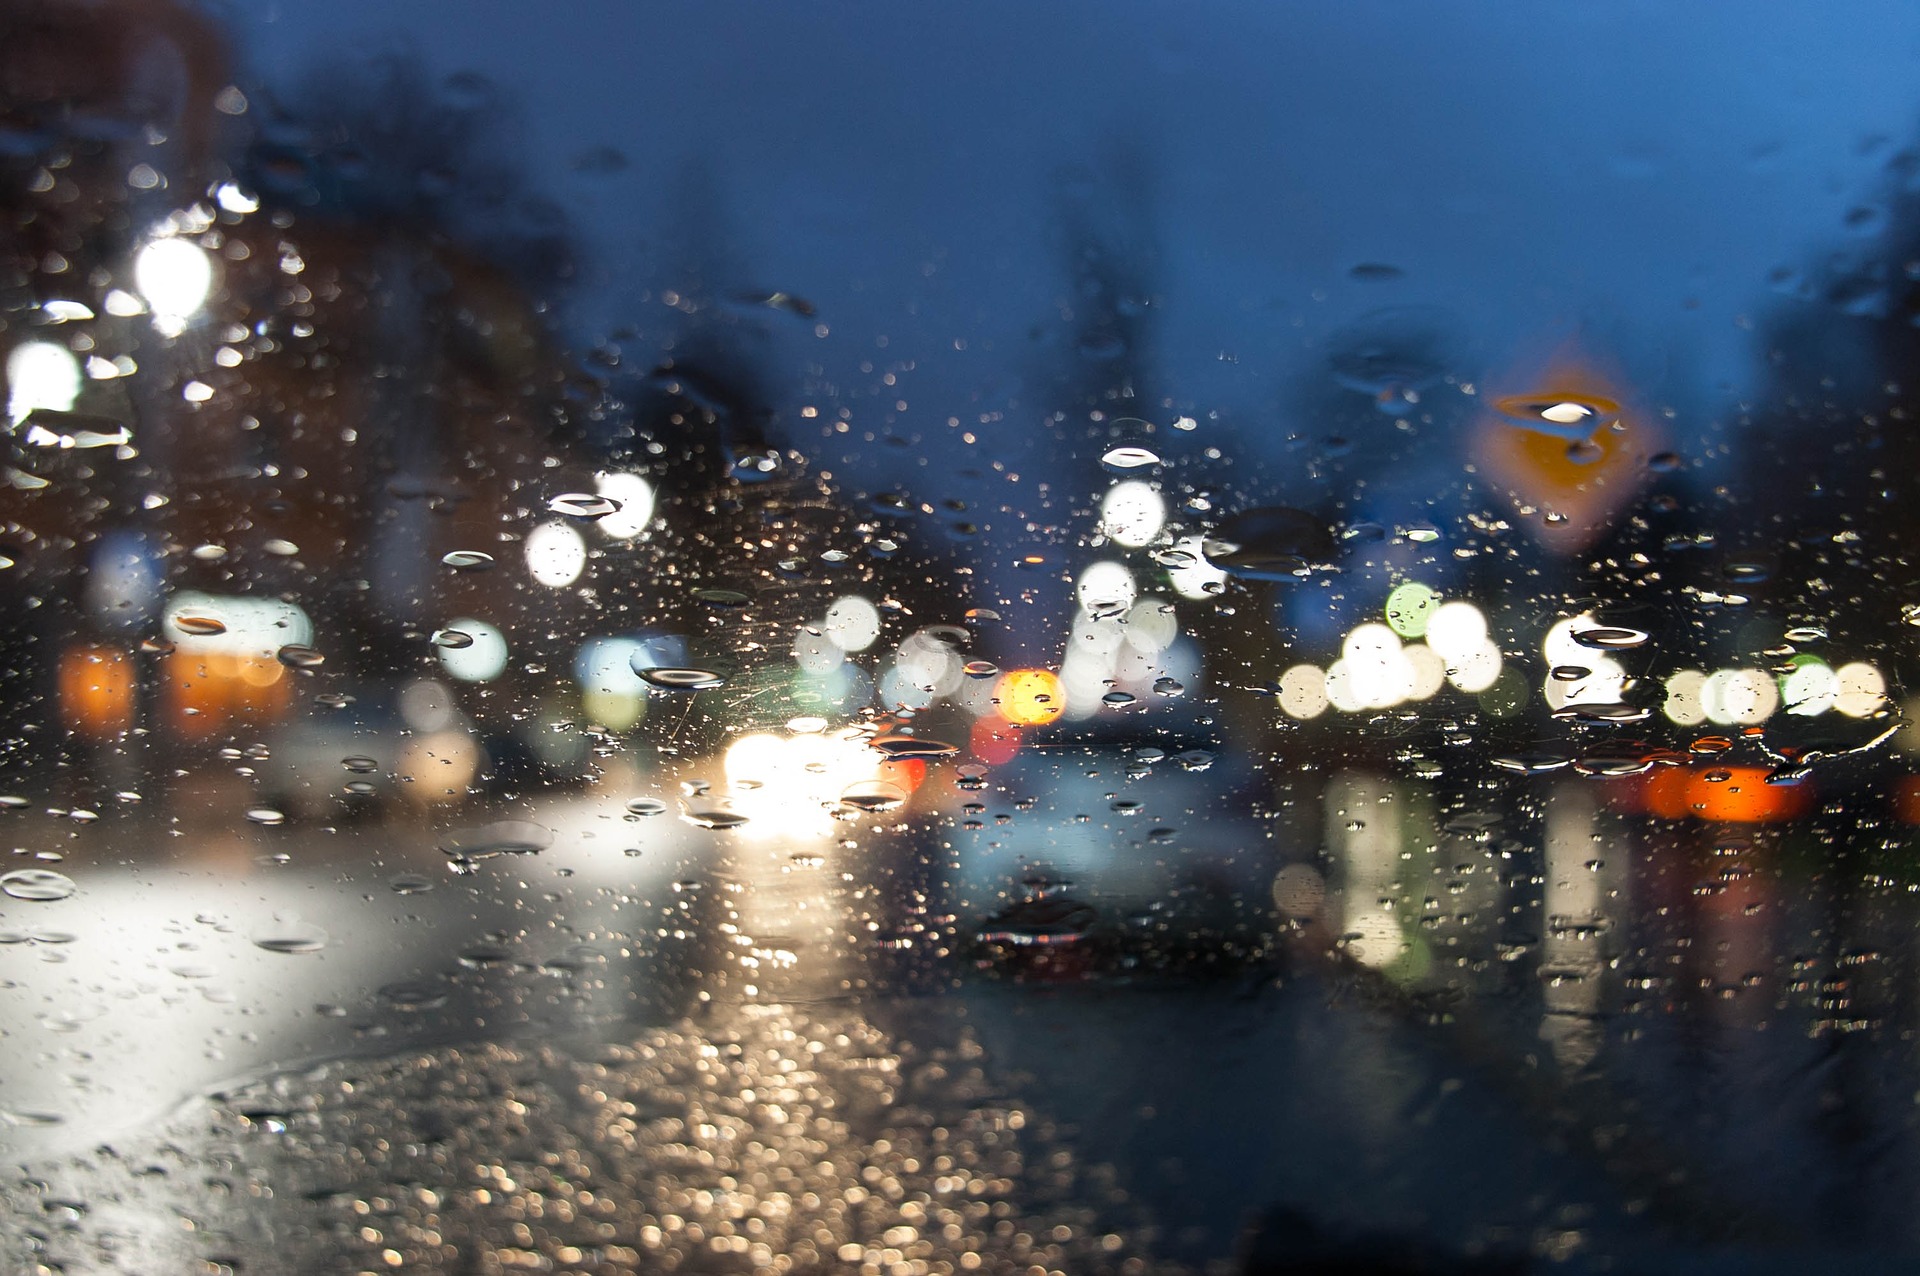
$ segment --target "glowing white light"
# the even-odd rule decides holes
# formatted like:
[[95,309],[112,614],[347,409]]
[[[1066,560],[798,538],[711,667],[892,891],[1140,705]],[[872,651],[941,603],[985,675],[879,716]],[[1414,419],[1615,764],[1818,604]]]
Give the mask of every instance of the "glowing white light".
[[1063,661],[1059,674],[1065,701],[1064,716],[1071,719],[1086,718],[1104,709],[1104,696],[1113,689],[1109,684],[1113,671],[1111,655],[1100,655],[1084,649],[1070,647]]
[[1842,714],[1855,718],[1865,717],[1882,709],[1887,703],[1885,678],[1876,667],[1863,661],[1843,665],[1837,672],[1837,686],[1836,707]]
[[1785,678],[1782,697],[1786,713],[1797,716],[1815,716],[1836,707],[1840,688],[1839,675],[1830,666],[1816,662],[1807,662],[1799,665]]
[[1126,641],[1125,629],[1121,621],[1114,619],[1092,619],[1082,615],[1074,623],[1068,641],[1069,655],[1098,657],[1104,662],[1103,667],[1110,667],[1112,658]]
[[887,670],[881,677],[877,693],[883,707],[919,710],[930,707],[936,697],[930,687],[916,684],[911,674],[896,666]]
[[902,642],[895,658],[895,668],[911,686],[934,697],[947,696],[958,690],[964,676],[961,659],[948,643],[921,633],[915,633]]
[[792,649],[792,653],[800,670],[809,676],[820,677],[830,673],[844,662],[845,652],[826,635],[803,628],[796,634]]
[[1377,969],[1391,964],[1406,950],[1406,943],[1398,923],[1391,914],[1383,911],[1370,911],[1361,913],[1349,919],[1346,951],[1361,964]]
[[836,827],[832,812],[840,797],[853,784],[877,777],[880,760],[873,751],[841,735],[812,732],[796,735],[757,734],[740,737],[727,749],[723,768],[730,788],[732,809],[750,820],[739,828],[739,835],[751,838],[829,837]]
[[1479,608],[1469,602],[1457,600],[1441,604],[1428,618],[1424,637],[1427,645],[1451,664],[1488,646],[1488,630],[1486,620]]
[[183,320],[193,315],[205,302],[213,286],[213,267],[210,255],[192,241],[178,238],[160,238],[152,241],[139,250],[134,263],[134,285],[157,317]]
[[1702,702],[1707,718],[1716,723],[1750,725],[1765,721],[1779,706],[1779,697],[1775,680],[1762,670],[1718,670],[1707,678],[1703,691]]
[[1364,706],[1354,688],[1347,663],[1343,660],[1337,660],[1327,671],[1323,689],[1330,705],[1343,713],[1359,712]]
[[1326,675],[1314,665],[1297,665],[1287,670],[1280,679],[1278,700],[1283,711],[1293,718],[1305,720],[1319,717],[1330,706]]
[[1194,599],[1213,597],[1221,592],[1228,574],[1208,562],[1202,552],[1202,538],[1193,535],[1179,539],[1172,548],[1180,557],[1177,565],[1168,567],[1168,578],[1176,592],[1185,598]]
[[530,532],[525,543],[525,560],[530,574],[541,584],[556,588],[570,584],[578,578],[585,566],[587,547],[579,533],[567,523],[555,520],[538,525]]
[[1391,707],[1408,698],[1413,690],[1413,669],[1404,654],[1399,637],[1385,624],[1367,623],[1356,627],[1344,640],[1342,661],[1351,695],[1362,707],[1379,709]]
[[1160,599],[1149,598],[1135,604],[1127,614],[1124,630],[1126,644],[1138,652],[1148,655],[1156,654],[1166,649],[1178,635],[1179,629],[1177,618],[1171,605]]
[[651,486],[643,476],[629,473],[612,472],[596,474],[596,494],[619,503],[619,509],[595,521],[594,527],[609,537],[622,540],[633,538],[645,530],[652,519],[655,507],[655,496]]
[[473,618],[459,618],[449,622],[446,628],[468,634],[472,639],[471,645],[459,648],[440,647],[436,649],[443,669],[451,676],[462,681],[483,682],[497,678],[505,670],[509,657],[509,648],[503,633],[493,625]]
[[40,341],[29,341],[16,346],[7,356],[6,371],[9,390],[8,409],[12,424],[17,426],[34,410],[70,411],[77,399],[82,385],[81,369],[77,358],[62,346]]
[[1446,665],[1444,659],[1431,648],[1423,643],[1413,643],[1406,646],[1403,653],[1412,673],[1409,699],[1428,700],[1440,691],[1446,683]]
[[1696,670],[1682,670],[1670,676],[1666,682],[1665,716],[1676,725],[1689,726],[1699,725],[1707,719],[1704,705],[1705,689],[1708,679],[1704,672]]
[[215,201],[225,211],[240,214],[248,214],[257,211],[259,207],[259,199],[231,182],[219,184],[214,193]]
[[1116,616],[1132,608],[1137,596],[1137,588],[1132,574],[1121,562],[1103,561],[1092,564],[1080,576],[1076,589],[1076,597],[1081,609],[1089,615],[1097,617]]
[[1164,497],[1150,484],[1135,479],[1115,484],[1106,494],[1101,505],[1101,532],[1119,545],[1136,548],[1146,545],[1158,535],[1165,523],[1166,507]]
[[[1459,690],[1475,694],[1488,690],[1498,680],[1502,666],[1502,658],[1498,648],[1489,643],[1484,643],[1457,656],[1448,657],[1447,678]],[[1427,636],[1431,642],[1432,632],[1431,625]]]
[[857,596],[846,596],[837,600],[828,608],[822,630],[823,634],[844,652],[855,652],[865,650],[878,638],[881,630],[881,618],[877,608],[865,598]]

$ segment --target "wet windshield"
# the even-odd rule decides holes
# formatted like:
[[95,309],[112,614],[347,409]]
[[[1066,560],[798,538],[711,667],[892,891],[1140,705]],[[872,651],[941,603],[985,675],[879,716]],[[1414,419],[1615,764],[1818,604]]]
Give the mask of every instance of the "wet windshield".
[[1913,557],[1920,300],[1920,9],[1583,7],[1526,15],[1483,5],[806,7],[13,0],[0,5],[0,833],[0,1267],[27,1272],[1150,1273],[1897,1270],[1920,1259],[1911,1199],[1920,1181],[1920,737],[1909,726],[1920,581]]

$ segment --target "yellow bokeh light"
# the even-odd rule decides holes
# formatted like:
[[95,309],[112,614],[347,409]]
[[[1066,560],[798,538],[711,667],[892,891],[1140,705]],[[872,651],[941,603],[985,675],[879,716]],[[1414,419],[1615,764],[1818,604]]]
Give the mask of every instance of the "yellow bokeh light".
[[1005,674],[998,683],[995,695],[1001,715],[1008,721],[1018,725],[1032,726],[1050,723],[1059,717],[1065,708],[1065,694],[1060,678],[1047,670],[1019,670]]

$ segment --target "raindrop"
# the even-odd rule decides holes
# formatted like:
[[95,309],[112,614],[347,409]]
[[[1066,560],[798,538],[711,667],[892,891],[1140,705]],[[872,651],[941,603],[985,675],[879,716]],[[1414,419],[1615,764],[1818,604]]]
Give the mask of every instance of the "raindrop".
[[1560,770],[1572,764],[1572,757],[1566,753],[1544,749],[1509,754],[1496,755],[1490,759],[1491,764],[1500,769],[1521,774],[1539,774]]
[[352,755],[342,759],[342,765],[348,772],[358,774],[369,774],[377,771],[379,764],[374,758],[361,755]]
[[625,809],[632,815],[638,817],[652,817],[664,814],[668,807],[662,800],[649,797],[639,797],[626,802]]
[[720,587],[700,587],[690,591],[693,598],[700,602],[717,609],[737,609],[747,606],[752,600],[751,594],[740,590]]
[[1058,893],[1056,888],[1013,904],[984,922],[977,936],[982,943],[1011,945],[1016,947],[1065,945],[1081,941],[1097,917],[1093,907]]
[[698,691],[714,689],[724,685],[725,679],[715,672],[689,667],[636,667],[635,671],[641,679],[650,685],[664,690],[683,691]]
[[622,503],[609,497],[596,494],[580,493],[568,493],[552,497],[548,503],[549,512],[585,520],[596,520],[617,512],[622,508]]
[[174,625],[184,633],[193,636],[213,636],[224,634],[227,630],[226,624],[217,618],[201,615],[177,615],[173,621]]
[[1381,410],[1395,416],[1407,414],[1417,403],[1420,391],[1438,381],[1457,359],[1457,319],[1438,307],[1412,306],[1378,310],[1331,335],[1328,365],[1335,380],[1345,388],[1372,396]]
[[1572,665],[1562,665],[1551,668],[1550,677],[1554,680],[1560,682],[1574,682],[1587,678],[1592,675],[1592,670],[1584,666]]
[[1109,449],[1101,458],[1101,464],[1110,470],[1124,472],[1164,463],[1160,456],[1148,448],[1132,445],[1120,445]]
[[444,990],[434,985],[418,982],[402,981],[381,986],[377,994],[381,1002],[393,1009],[405,1013],[414,1013],[438,1008],[446,1003],[447,995]]
[[967,661],[962,670],[966,677],[977,679],[984,679],[996,677],[1000,671],[997,666],[988,661],[982,660]]
[[427,893],[435,887],[433,881],[425,876],[417,874],[401,874],[389,880],[389,887],[395,893],[401,895],[411,895]]
[[1620,406],[1612,400],[1579,394],[1509,395],[1494,401],[1494,409],[1512,422],[1539,432],[1558,435],[1576,442],[1589,440],[1596,430],[1618,418]]
[[1132,704],[1136,701],[1133,695],[1124,691],[1116,690],[1108,692],[1102,696],[1103,703],[1111,707],[1118,707]]
[[470,862],[502,855],[538,854],[552,846],[555,837],[552,830],[532,821],[504,820],[476,828],[459,830],[448,835],[439,845],[442,852],[452,858]]
[[277,653],[278,660],[289,668],[300,669],[316,668],[324,663],[325,659],[324,655],[312,647],[304,644],[288,644],[281,647]]
[[1605,626],[1573,631],[1569,636],[1576,645],[1598,650],[1614,650],[1635,648],[1644,645],[1649,639],[1649,634],[1642,630],[1625,627]]
[[736,829],[750,822],[749,817],[735,812],[717,808],[709,809],[695,809],[689,808],[683,812],[681,817],[684,822],[705,829],[720,831]]
[[473,646],[475,641],[472,635],[462,630],[449,628],[436,631],[432,636],[430,641],[434,646],[451,650],[463,649]]
[[0,891],[10,897],[24,901],[47,902],[69,898],[77,888],[75,883],[64,875],[47,869],[19,869],[0,875]]
[[1206,770],[1211,767],[1215,760],[1215,755],[1209,751],[1196,749],[1182,752],[1173,756],[1172,760],[1186,771],[1198,773]]
[[330,937],[325,930],[310,923],[295,921],[284,921],[256,931],[249,937],[255,946],[267,951],[287,955],[301,955],[319,951],[329,945]]
[[1155,694],[1167,697],[1176,697],[1182,695],[1185,690],[1185,686],[1173,678],[1164,676],[1157,679],[1152,685],[1152,690]]
[[850,786],[841,794],[840,801],[847,806],[863,812],[878,813],[894,810],[906,801],[907,793],[898,786],[880,779],[860,782]]
[[484,552],[471,550],[455,550],[444,555],[441,560],[442,564],[458,571],[474,571],[490,569],[496,564],[493,556]]
[[1240,577],[1259,580],[1288,581],[1308,576],[1314,569],[1330,564],[1337,554],[1332,537],[1325,523],[1304,511],[1286,507],[1263,507],[1231,516],[1201,543],[1202,553],[1214,567]]
[[943,757],[958,753],[958,746],[941,741],[902,734],[891,734],[878,737],[870,741],[870,747],[892,759]]
[[246,811],[246,819],[253,823],[269,826],[276,826],[285,823],[285,814],[276,809],[265,807],[256,807]]

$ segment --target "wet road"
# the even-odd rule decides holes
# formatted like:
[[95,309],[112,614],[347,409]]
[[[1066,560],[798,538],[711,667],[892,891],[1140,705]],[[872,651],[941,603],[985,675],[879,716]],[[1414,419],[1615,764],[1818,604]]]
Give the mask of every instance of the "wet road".
[[[1609,913],[1595,887],[1551,873],[1555,838],[1585,846],[1607,816],[1564,798],[1540,894],[1546,941],[1493,970],[1536,963],[1546,975],[1460,994],[1370,972],[1363,925],[1332,965],[1313,930],[1268,933],[1260,956],[1148,972],[1098,944],[982,953],[963,934],[992,901],[994,824],[942,846],[873,818],[814,837],[798,826],[720,831],[629,813],[621,796],[579,796],[455,816],[197,829],[143,806],[104,809],[93,822],[38,805],[6,814],[16,845],[77,884],[66,899],[4,901],[6,1032],[0,1040],[15,1259],[41,1251],[80,1270],[143,1271],[161,1237],[186,1262],[288,1246],[301,1271],[347,1270],[345,1253],[373,1267],[458,1271],[472,1254],[533,1253],[568,1270],[627,1271],[633,1244],[725,1271],[764,1265],[713,1240],[716,1215],[666,1203],[716,1191],[773,1232],[739,1235],[827,1266],[894,1247],[910,1261],[1122,1270],[1260,1267],[1260,1254],[1439,1254],[1518,1269],[1741,1270],[1762,1248],[1783,1272],[1802,1248],[1910,1243],[1888,1225],[1913,1164],[1910,1112],[1884,1127],[1865,1163],[1843,1127],[1885,1107],[1903,1071],[1897,1055],[1865,1036],[1836,1041],[1742,1014],[1738,998],[1622,1016],[1612,975],[1578,976],[1602,927],[1567,924],[1581,909]],[[616,1236],[598,1251],[562,1228],[518,1241],[526,1212],[461,1194],[478,1167],[566,1154],[594,1161]],[[1152,881],[1098,867],[1140,835],[1119,819],[1105,849],[1055,846],[1083,896],[1119,911]],[[985,1208],[918,1257],[883,1239],[914,1223],[894,1207],[944,1195]],[[450,872],[442,844],[499,842],[502,816],[551,830],[552,846]],[[1372,890],[1368,857],[1386,834],[1334,824],[1334,900]],[[399,1182],[442,1201],[431,1217],[356,1226]],[[758,1146],[770,1165],[816,1176],[812,1207],[776,1175],[752,1190],[741,1149]],[[900,1188],[880,1213],[849,1210],[844,1189],[878,1165]],[[1336,780],[1329,811],[1392,798],[1377,780]],[[193,1188],[213,1172],[235,1195],[276,1204],[239,1213]],[[899,1150],[956,1130],[985,1171],[930,1148]],[[1074,823],[1075,789],[1065,783],[1035,820]],[[765,1087],[799,1068],[813,1080],[769,1109]],[[647,1093],[640,1123],[605,1096]],[[1755,1146],[1799,1148],[1791,1163],[1752,1157]],[[1766,964],[1768,935],[1747,932],[1748,958]],[[498,1123],[511,1116],[529,1128],[502,1144]]]

